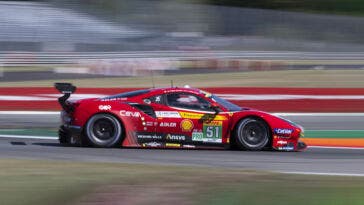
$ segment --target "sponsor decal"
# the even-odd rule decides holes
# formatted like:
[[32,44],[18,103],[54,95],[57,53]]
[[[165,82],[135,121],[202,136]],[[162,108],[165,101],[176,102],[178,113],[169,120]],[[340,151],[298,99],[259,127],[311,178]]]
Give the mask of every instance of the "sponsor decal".
[[203,131],[201,132],[195,132],[195,130],[192,134],[192,140],[195,141],[205,142],[218,143],[222,143],[222,121],[211,121],[213,122],[205,123],[203,125]]
[[168,93],[181,92],[186,92],[184,90],[180,89],[173,89],[169,90],[164,90],[164,93]]
[[201,132],[193,132],[192,135],[192,141],[203,141],[203,133]]
[[101,101],[105,102],[114,101],[122,100],[126,100],[128,98],[112,98],[108,99],[102,99]]
[[182,145],[183,148],[196,148],[196,146],[194,145]]
[[159,103],[160,101],[161,103],[161,96],[156,96],[155,98],[155,102]]
[[111,110],[111,105],[99,105],[98,108],[100,110]]
[[184,112],[179,112],[180,116],[183,118],[189,119],[193,119],[210,118],[211,116],[212,120],[224,120],[228,119],[226,117],[222,115],[218,115],[206,113],[204,114],[200,113]]
[[205,126],[217,126],[222,127],[222,121],[213,121],[209,122],[208,123],[206,122],[202,124]]
[[137,138],[140,139],[145,139],[149,140],[150,139],[154,139],[161,140],[162,138],[162,136],[161,135],[157,135],[143,134],[137,134]]
[[277,141],[277,144],[280,145],[284,145],[288,144],[288,142],[284,140],[281,140]]
[[286,146],[282,147],[278,147],[278,150],[287,151],[293,151],[294,149],[294,147],[292,146]]
[[172,122],[162,122],[158,125],[161,127],[172,127],[172,128],[176,127],[176,123]]
[[188,119],[183,119],[180,125],[180,126],[182,130],[182,131],[187,132],[189,132],[193,129],[194,125],[192,121]]
[[154,123],[152,122],[145,122],[145,126],[154,126]]
[[181,118],[180,114],[178,112],[174,111],[156,111],[155,114],[156,112],[156,117],[161,118]]
[[182,146],[178,143],[166,143],[166,145],[165,143],[166,147],[178,147]]
[[278,147],[278,150],[287,151],[293,151],[294,149],[294,143],[291,142],[281,147]]
[[121,116],[126,117],[141,117],[141,114],[138,112],[129,111],[121,110],[120,113]]
[[293,133],[293,129],[289,129],[279,128],[275,128],[274,130],[274,134],[275,133],[279,135],[289,135]]
[[203,114],[197,113],[183,112],[179,112],[179,114],[180,114],[182,118],[193,119],[198,119],[202,118]]
[[151,142],[147,143],[143,143],[142,146],[145,147],[160,147],[163,145],[161,143],[155,142]]
[[174,134],[170,135],[172,134],[167,134],[166,139],[166,140],[177,141],[184,141],[186,140],[186,136],[182,135],[172,135]]

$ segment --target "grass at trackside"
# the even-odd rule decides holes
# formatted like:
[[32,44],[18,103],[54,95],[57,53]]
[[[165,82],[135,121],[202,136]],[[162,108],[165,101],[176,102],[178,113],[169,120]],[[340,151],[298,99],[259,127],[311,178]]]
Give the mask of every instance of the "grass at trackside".
[[6,135],[15,135],[34,136],[41,136],[39,137],[46,136],[52,136],[56,137],[58,134],[58,130],[57,128],[49,129],[34,128],[24,129],[25,128],[17,129],[1,129],[0,127],[0,136],[1,134]]
[[364,138],[364,130],[306,130],[305,133],[305,137],[308,138]]
[[20,67],[22,66],[17,66],[15,67],[0,67],[0,71],[5,72],[29,72],[46,71],[53,71],[54,69],[54,67],[52,66],[26,66]]
[[[171,80],[173,80],[175,86],[182,86],[187,84],[193,87],[229,87],[234,86],[251,87],[249,86],[258,87],[357,87],[364,88],[364,70],[291,70],[289,71],[272,71],[220,73],[204,74],[167,75],[154,76],[155,86],[160,87],[170,86]],[[71,82],[80,87],[152,87],[152,78],[149,76],[145,77],[110,77],[91,79],[75,79],[71,80],[67,79],[51,80],[24,81],[20,82],[0,82],[0,87],[27,87],[29,86],[52,87],[55,81],[60,81]]]
[[93,163],[50,161],[16,160],[0,159],[0,198],[2,204],[79,204],[90,204],[101,200],[108,204],[114,201],[122,201],[126,204],[169,204],[183,202],[187,204],[269,204],[294,205],[361,204],[364,200],[364,177],[341,177],[294,175],[247,171],[235,169],[225,169],[202,167],[189,167],[138,165],[114,163]]

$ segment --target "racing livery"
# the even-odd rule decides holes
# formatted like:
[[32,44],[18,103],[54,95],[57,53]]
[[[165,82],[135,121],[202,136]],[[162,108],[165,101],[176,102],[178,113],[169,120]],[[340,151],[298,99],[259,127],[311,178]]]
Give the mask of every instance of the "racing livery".
[[272,149],[286,151],[299,151],[305,149],[306,145],[298,140],[304,131],[302,127],[288,120],[260,111],[248,108],[242,108],[215,95],[198,89],[186,87],[156,88],[146,89],[123,93],[101,98],[93,98],[74,101],[68,100],[70,96],[77,88],[71,84],[67,83],[56,83],[55,87],[64,94],[58,100],[63,109],[61,113],[62,124],[59,130],[59,140],[61,144],[72,145],[102,147],[114,147],[118,146],[127,147],[176,148],[231,148],[255,151],[266,149]]

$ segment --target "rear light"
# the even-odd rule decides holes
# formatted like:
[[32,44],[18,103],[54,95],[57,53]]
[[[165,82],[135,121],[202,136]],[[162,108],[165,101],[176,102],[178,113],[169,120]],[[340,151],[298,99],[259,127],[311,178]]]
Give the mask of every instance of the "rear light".
[[80,105],[80,103],[76,101],[77,102],[67,101],[66,104],[65,109],[66,107],[65,111],[68,113],[73,113],[76,108]]
[[76,101],[77,102],[73,102],[72,105],[75,109],[76,108],[80,105],[80,102]]
[[64,124],[70,124],[72,119],[70,115],[70,114],[63,110],[62,112],[61,110],[61,116],[60,114],[61,119],[61,123]]

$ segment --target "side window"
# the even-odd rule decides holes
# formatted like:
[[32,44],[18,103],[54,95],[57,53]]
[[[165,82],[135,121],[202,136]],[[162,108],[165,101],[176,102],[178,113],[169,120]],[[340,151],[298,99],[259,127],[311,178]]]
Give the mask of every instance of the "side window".
[[151,97],[144,100],[145,102],[145,100],[149,100],[149,102],[150,102],[158,104],[164,104],[164,102],[163,95],[158,95]]
[[210,107],[210,103],[202,98],[198,96],[192,94],[186,93],[174,93],[170,94],[167,94],[167,104],[170,106],[188,109],[200,110],[207,111],[211,111]]

